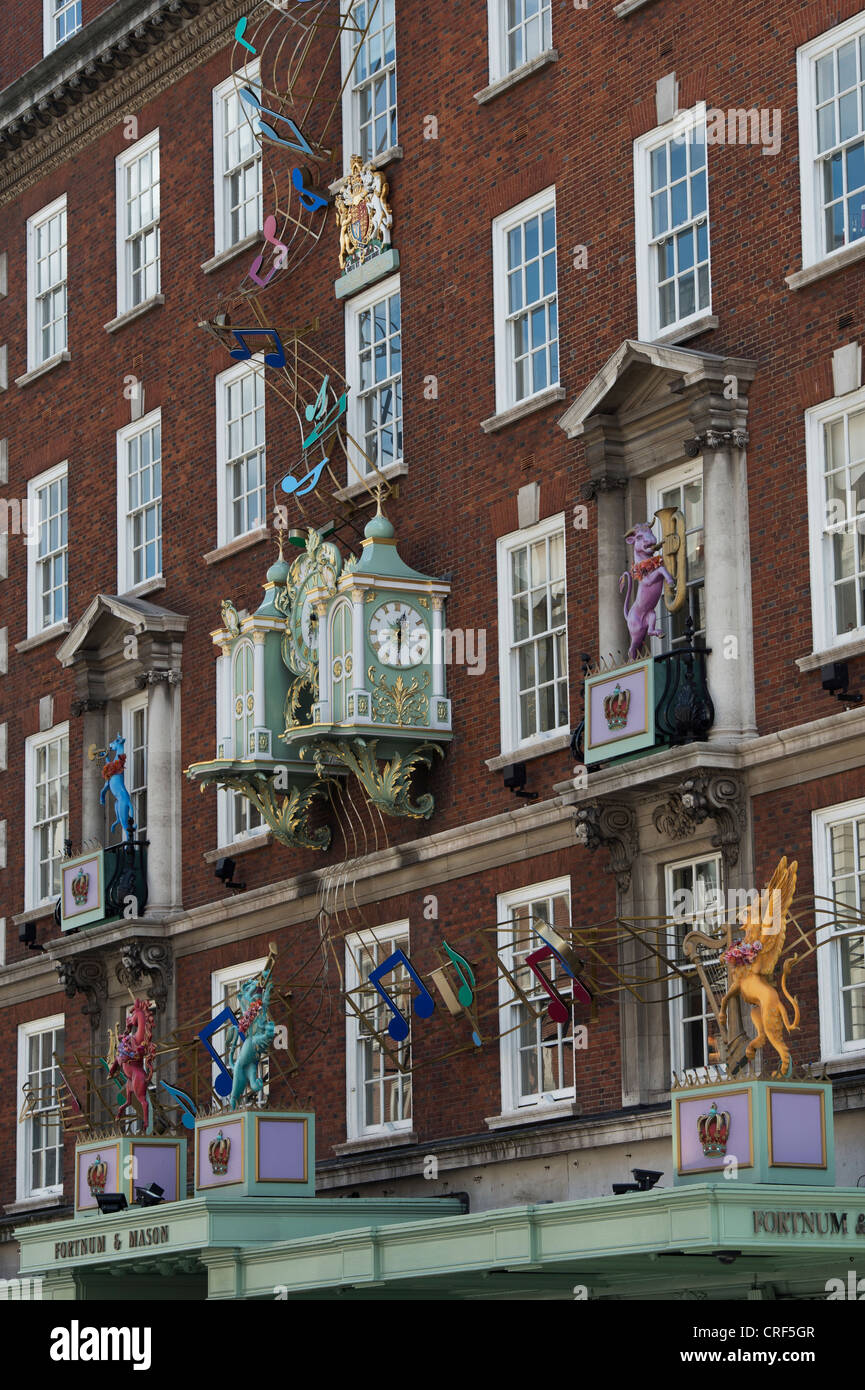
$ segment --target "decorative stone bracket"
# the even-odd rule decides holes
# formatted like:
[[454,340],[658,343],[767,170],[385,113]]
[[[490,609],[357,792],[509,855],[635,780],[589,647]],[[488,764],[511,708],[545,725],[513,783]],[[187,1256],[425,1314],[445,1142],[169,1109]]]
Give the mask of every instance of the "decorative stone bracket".
[[624,803],[606,801],[585,803],[576,809],[576,840],[592,852],[603,846],[609,851],[610,863],[605,872],[612,872],[615,876],[618,889],[624,894],[630,887],[632,863],[639,850],[639,838],[635,811]]
[[747,430],[735,429],[723,431],[709,429],[683,442],[684,451],[688,457],[696,457],[706,450],[716,450],[732,448],[744,449],[750,440]]
[[107,997],[107,977],[103,960],[92,956],[80,957],[55,962],[58,975],[68,997],[73,999],[78,992],[85,995],[85,1002],[82,1008],[83,1015],[89,1017],[92,1030],[98,1031],[101,1023],[102,1013]]
[[170,949],[163,941],[133,941],[121,946],[120,959],[115,971],[117,980],[134,994],[139,995],[142,981],[149,978],[149,994],[153,998],[160,1013],[165,1014],[169,987],[173,976],[173,961]]
[[179,685],[182,678],[182,672],[171,670],[155,670],[151,669],[138,676],[136,680],[136,687],[141,690],[149,686],[166,683],[170,686]]
[[620,475],[604,474],[593,478],[581,485],[580,494],[583,501],[593,501],[599,493],[604,493],[627,490],[629,483],[629,477]]
[[652,820],[657,831],[674,839],[683,839],[693,834],[698,826],[711,817],[716,823],[719,832],[711,838],[712,845],[721,850],[725,865],[729,869],[738,864],[740,841],[746,826],[745,798],[739,778],[729,773],[710,773],[703,770],[698,770],[670,794],[667,800],[655,809]]

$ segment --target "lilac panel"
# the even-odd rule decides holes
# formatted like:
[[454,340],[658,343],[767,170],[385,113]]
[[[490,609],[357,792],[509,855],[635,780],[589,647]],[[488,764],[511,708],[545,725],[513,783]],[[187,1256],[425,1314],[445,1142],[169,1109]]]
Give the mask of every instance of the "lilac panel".
[[[591,714],[590,722],[591,748],[613,741],[633,737],[647,730],[646,691],[647,680],[645,667],[641,667],[627,675],[612,675],[608,680],[599,682],[590,688]],[[604,699],[613,694],[618,684],[621,694],[630,693],[630,702],[624,726],[609,729],[604,710]]]
[[149,1187],[155,1182],[163,1188],[165,1202],[178,1200],[177,1184],[178,1160],[178,1148],[174,1146],[161,1146],[138,1144],[133,1144],[132,1151],[137,1163],[134,1187]]
[[821,1117],[821,1093],[804,1094],[780,1089],[770,1091],[772,1138],[772,1159],[774,1164],[807,1165],[825,1166]]
[[262,1117],[258,1125],[258,1178],[262,1180],[305,1181],[305,1122],[297,1120],[269,1120]]
[[[726,1156],[735,1156],[740,1167],[751,1164],[751,1140],[749,1132],[749,1095],[748,1091],[732,1094],[714,1093],[708,1088],[701,1096],[679,1101],[677,1110],[680,1140],[680,1173],[686,1173],[701,1170],[722,1170]],[[730,1124],[726,1155],[705,1155],[699,1138],[698,1117],[708,1111],[714,1099],[717,1103],[718,1113],[729,1112]]]
[[101,1190],[107,1193],[117,1193],[121,1190],[118,1175],[118,1145],[112,1144],[105,1148],[93,1148],[77,1152],[78,1174],[78,1205],[81,1210],[95,1209],[98,1204],[88,1185],[87,1178],[88,1168],[100,1158],[107,1168],[104,1185]]
[[[197,1164],[198,1188],[210,1188],[241,1181],[243,1174],[243,1119],[237,1119],[200,1127],[197,1131],[198,1159]],[[225,1139],[230,1140],[230,1150],[227,1166],[227,1171],[223,1174],[214,1174],[208,1152],[210,1143],[218,1138],[220,1131]]]
[[[82,914],[99,906],[99,856],[63,871],[63,914],[65,918],[78,914]],[[82,872],[89,875],[86,903],[76,903],[72,893],[72,884]]]

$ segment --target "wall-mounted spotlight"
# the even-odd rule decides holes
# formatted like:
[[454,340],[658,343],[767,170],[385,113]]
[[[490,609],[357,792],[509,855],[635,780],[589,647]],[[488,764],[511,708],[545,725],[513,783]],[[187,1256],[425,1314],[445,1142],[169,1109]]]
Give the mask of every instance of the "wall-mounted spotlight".
[[44,953],[45,948],[36,942],[36,924],[34,920],[23,924],[19,936],[19,942],[26,945],[29,949]]
[[164,1189],[160,1184],[153,1182],[149,1188],[139,1187],[135,1187],[136,1201],[135,1205],[142,1207],[151,1207],[164,1203]]
[[215,867],[215,876],[223,882],[224,886],[234,891],[240,892],[245,891],[246,886],[245,882],[234,882],[235,861],[229,857],[217,859]]
[[839,701],[856,703],[861,702],[863,697],[861,693],[849,693],[849,670],[846,662],[833,662],[821,667],[822,688],[829,693],[835,695]]
[[126,1197],[123,1193],[101,1193],[96,1195],[97,1204],[101,1214],[111,1214],[128,1209],[128,1204]]
[[503,767],[503,774],[504,786],[513,791],[516,796],[528,799],[537,799],[538,793],[524,790],[527,778],[525,763],[516,763]]
[[612,1190],[615,1195],[619,1195],[629,1192],[647,1191],[652,1189],[663,1175],[663,1171],[636,1168],[631,1170],[635,1181],[631,1183],[612,1183]]

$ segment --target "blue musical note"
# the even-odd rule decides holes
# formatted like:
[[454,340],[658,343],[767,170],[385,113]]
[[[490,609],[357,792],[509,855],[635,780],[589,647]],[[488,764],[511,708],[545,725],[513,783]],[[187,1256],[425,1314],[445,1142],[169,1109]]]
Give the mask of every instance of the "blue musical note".
[[[328,414],[326,418],[317,422],[312,431],[302,443],[302,448],[306,449],[313,443],[327,433],[346,410],[347,406],[347,392],[343,392],[338,401]],[[310,418],[308,413],[310,408],[306,407],[307,418]]]
[[409,1036],[409,1024],[400,1012],[393,999],[379,982],[381,978],[402,965],[417,985],[419,992],[413,1001],[414,1013],[421,1018],[429,1018],[435,1010],[435,1002],[403,951],[399,948],[370,974],[368,980],[388,1005],[394,1016],[388,1024],[388,1032],[394,1041],[401,1041]]
[[252,53],[256,54],[257,50],[242,37],[247,27],[248,20],[245,15],[238,22],[235,28],[235,39]]
[[[304,496],[317,486],[324,468],[328,461],[326,457],[303,478],[299,480],[290,475],[281,480],[281,489],[289,494],[293,494],[298,497]],[[304,487],[305,482],[309,485]]]
[[291,118],[271,110],[262,106],[254,92],[249,87],[241,87],[239,93],[241,99],[254,109],[260,115],[268,115],[287,124],[296,138],[296,141],[285,140],[278,136],[269,124],[259,119],[259,129],[261,134],[265,134],[274,141],[288,148],[315,158],[319,158],[312,149],[296,124]]
[[229,354],[237,360],[245,360],[251,358],[252,353],[246,341],[246,335],[268,335],[274,338],[276,345],[276,349],[265,354],[264,359],[265,363],[277,368],[284,367],[286,363],[284,349],[277,331],[271,328],[255,327],[241,329],[231,328],[232,332],[241,344],[239,348],[232,349]]
[[231,1009],[226,1005],[197,1035],[211,1055],[220,1072],[214,1083],[213,1088],[219,1096],[224,1098],[231,1094],[233,1079],[231,1074],[208,1040],[211,1036],[221,1028],[224,1023],[230,1023],[235,1027],[241,1040],[245,1038],[237,1018]]
[[[328,198],[323,197],[317,193],[305,187],[302,174],[300,168],[293,168],[291,175],[291,181],[298,193],[300,201],[305,209],[312,212],[319,208],[326,208],[329,202]],[[262,126],[262,130],[268,127]]]
[[179,1101],[183,1111],[181,1118],[183,1126],[190,1130],[194,1129],[194,1119],[197,1113],[194,1103],[187,1093],[162,1080],[161,1084]]

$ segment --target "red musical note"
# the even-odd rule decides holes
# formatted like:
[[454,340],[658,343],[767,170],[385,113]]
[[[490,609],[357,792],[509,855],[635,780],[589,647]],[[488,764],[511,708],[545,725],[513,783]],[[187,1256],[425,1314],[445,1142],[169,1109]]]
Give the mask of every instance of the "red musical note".
[[549,948],[552,953],[558,960],[565,971],[573,981],[573,998],[588,1005],[592,1004],[592,996],[578,976],[565,955],[566,943],[550,928],[550,934],[555,936],[559,944],[559,950],[537,928],[533,928],[536,934]]
[[525,956],[525,963],[536,977],[550,999],[547,1012],[551,1021],[562,1024],[566,1024],[570,1016],[569,1010],[561,996],[544,973],[540,968],[540,962],[556,955],[552,947],[547,945]]

